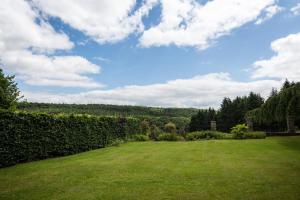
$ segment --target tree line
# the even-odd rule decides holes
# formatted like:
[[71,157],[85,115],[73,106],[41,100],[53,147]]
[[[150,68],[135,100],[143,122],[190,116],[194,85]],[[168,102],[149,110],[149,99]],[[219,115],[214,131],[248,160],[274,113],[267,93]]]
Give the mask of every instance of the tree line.
[[273,89],[265,102],[259,93],[250,92],[248,96],[237,97],[232,99],[225,97],[220,105],[220,109],[216,110],[212,108],[205,110],[199,110],[197,114],[192,116],[189,126],[190,131],[206,130],[210,129],[210,121],[217,121],[217,129],[228,133],[234,125],[246,123],[246,118],[249,117],[254,123],[254,128],[257,130],[272,131],[283,131],[287,129],[286,118],[289,112],[290,115],[295,117],[295,122],[296,126],[300,126],[300,96],[299,98],[300,90],[300,83],[290,82],[286,80],[280,90]]
[[293,130],[289,130],[293,127],[288,127],[289,124],[295,126],[300,127],[300,82],[297,83],[286,81],[280,91],[273,90],[270,96],[262,106],[246,113],[246,117],[251,119],[254,124],[254,128],[257,129],[266,130],[270,132],[279,131],[295,131]]
[[220,131],[229,132],[233,126],[247,122],[245,118],[250,118],[253,120],[255,129],[269,131],[282,131],[287,129],[287,125],[286,121],[288,116],[294,118],[296,126],[300,127],[300,82],[296,83],[286,80],[280,90],[273,89],[266,101],[258,94],[251,92],[246,96],[238,97],[231,99],[227,97],[224,98],[218,110],[211,108],[207,109],[181,108],[158,108],[138,106],[123,106],[113,105],[91,104],[86,105],[70,104],[31,103],[27,102],[19,102],[21,98],[17,85],[14,81],[14,76],[5,76],[1,68],[0,71],[0,109],[7,109],[12,110],[16,109],[31,112],[40,112],[52,114],[64,113],[67,114],[85,114],[103,116],[132,117],[136,117],[142,120],[147,120],[151,123],[162,129],[166,123],[171,122],[177,124],[177,132],[181,132],[204,130],[210,129],[210,121],[217,121],[217,129]]
[[240,97],[236,97],[235,99],[231,99],[227,97],[224,98],[220,106],[220,110],[216,110],[212,108],[205,110],[199,110],[196,115],[192,116],[189,129],[192,131],[205,130],[209,130],[211,121],[217,121],[217,129],[225,132],[229,132],[231,128],[237,124],[245,123],[245,119],[244,117],[247,112],[256,108],[260,106],[264,103],[264,99],[260,95],[250,91],[250,94],[246,96]]
[[185,117],[190,118],[193,114],[197,113],[197,109],[191,108],[161,108],[140,106],[118,105],[93,104],[61,104],[43,103],[21,102],[17,106],[18,109],[30,112],[43,112],[55,114],[60,113],[75,114],[86,114],[104,116],[113,116],[134,117],[139,116],[160,117]]

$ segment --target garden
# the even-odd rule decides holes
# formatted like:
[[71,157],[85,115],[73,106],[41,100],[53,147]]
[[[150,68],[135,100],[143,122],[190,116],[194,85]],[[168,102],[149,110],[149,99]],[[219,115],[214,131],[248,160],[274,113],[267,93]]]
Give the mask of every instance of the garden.
[[286,81],[279,92],[274,90],[265,101],[259,94],[251,93],[247,96],[231,99],[225,97],[219,109],[153,108],[149,107],[101,105],[66,105],[23,102],[13,76],[6,76],[0,71],[0,179],[0,199],[300,199],[300,139],[298,127],[300,127],[300,83]]

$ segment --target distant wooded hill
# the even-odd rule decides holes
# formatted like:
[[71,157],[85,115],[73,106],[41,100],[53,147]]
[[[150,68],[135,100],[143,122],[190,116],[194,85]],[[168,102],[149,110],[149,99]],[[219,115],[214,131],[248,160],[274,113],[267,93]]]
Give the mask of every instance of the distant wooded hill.
[[41,112],[57,114],[57,113],[76,114],[84,114],[106,116],[116,116],[133,117],[137,116],[162,117],[185,117],[189,118],[198,112],[198,109],[192,108],[163,108],[153,107],[135,106],[115,105],[93,104],[60,104],[40,103],[36,103],[22,102],[18,104],[18,109],[30,112]]

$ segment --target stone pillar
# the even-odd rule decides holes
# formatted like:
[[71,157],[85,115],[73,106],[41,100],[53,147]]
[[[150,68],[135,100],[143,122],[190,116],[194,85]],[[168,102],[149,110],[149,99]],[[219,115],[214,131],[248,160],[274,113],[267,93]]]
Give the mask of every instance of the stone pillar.
[[287,132],[290,133],[295,133],[296,132],[295,125],[295,120],[294,116],[287,116]]
[[211,131],[216,131],[217,129],[216,121],[211,121],[210,125],[211,127]]
[[248,131],[251,131],[249,132],[254,131],[253,122],[252,118],[248,117],[247,119],[246,117],[246,122],[248,127]]

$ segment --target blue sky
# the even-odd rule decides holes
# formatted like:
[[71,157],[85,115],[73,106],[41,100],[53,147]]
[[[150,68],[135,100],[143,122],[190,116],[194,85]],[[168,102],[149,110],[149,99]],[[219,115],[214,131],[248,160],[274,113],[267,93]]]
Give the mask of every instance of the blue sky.
[[[51,20],[51,24],[58,30],[62,30],[67,33],[73,42],[84,42],[89,41],[84,46],[78,45],[69,53],[75,55],[81,55],[93,62],[102,66],[102,74],[94,78],[105,84],[109,88],[135,84],[141,85],[159,83],[180,78],[189,78],[196,75],[214,72],[229,72],[236,80],[249,80],[249,74],[243,70],[247,68],[251,68],[253,61],[263,58],[268,58],[274,54],[270,48],[270,44],[272,41],[292,33],[300,32],[300,16],[294,16],[288,12],[283,12],[278,14],[268,21],[261,25],[257,25],[250,23],[240,28],[233,31],[230,35],[220,38],[215,45],[203,51],[200,51],[192,47],[178,47],[173,45],[160,47],[146,48],[140,48],[138,45],[138,36],[133,35],[115,44],[99,44],[83,34],[65,25],[59,20]],[[146,25],[158,23],[160,16],[160,9],[158,5],[154,12],[150,12],[149,16],[144,19]],[[279,1],[280,6],[287,8],[293,7],[298,1]],[[100,57],[108,60],[94,59]]]
[[[137,1],[131,0],[121,1],[89,1],[90,7],[79,0],[73,1],[64,0],[59,4],[54,1],[37,0],[29,1],[17,0],[13,2],[7,0],[1,3],[0,14],[8,20],[1,27],[2,31],[10,32],[13,27],[20,27],[20,33],[10,36],[0,34],[0,40],[4,45],[3,51],[9,52],[0,56],[2,65],[8,74],[16,74],[20,89],[29,101],[76,103],[99,103],[181,107],[216,107],[224,96],[244,95],[251,91],[259,92],[266,96],[272,87],[278,87],[286,77],[296,81],[300,79],[299,54],[295,52],[300,40],[300,0],[260,0],[255,3],[249,3],[245,0],[210,1],[178,0],[168,1],[162,0]],[[242,12],[225,10],[216,10],[220,7],[236,8],[236,2],[240,3]],[[10,41],[18,41],[17,47],[10,48]],[[18,26],[20,19],[24,20],[22,25],[28,22],[28,26]],[[272,50],[272,44],[277,42],[279,47]],[[107,12],[106,16],[100,12],[103,6]],[[209,15],[205,15],[205,9],[211,9]],[[9,13],[10,8],[20,10]],[[142,17],[130,18],[135,15],[139,16],[140,11]],[[227,22],[220,19],[227,17]],[[120,21],[120,15],[125,19]],[[54,62],[57,57],[60,62]],[[207,88],[213,88],[207,93]],[[93,8],[99,6],[99,10]],[[290,52],[287,56],[284,52]]]

